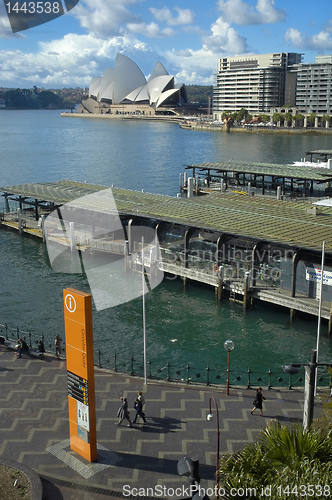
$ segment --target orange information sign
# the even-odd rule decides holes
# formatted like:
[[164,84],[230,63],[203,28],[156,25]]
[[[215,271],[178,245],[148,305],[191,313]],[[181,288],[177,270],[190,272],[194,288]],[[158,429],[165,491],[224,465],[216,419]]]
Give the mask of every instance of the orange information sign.
[[70,440],[70,448],[91,462],[97,460],[96,424],[93,345],[92,310],[92,295],[68,287],[64,292],[64,312],[66,343],[67,373],[68,379],[68,397]]

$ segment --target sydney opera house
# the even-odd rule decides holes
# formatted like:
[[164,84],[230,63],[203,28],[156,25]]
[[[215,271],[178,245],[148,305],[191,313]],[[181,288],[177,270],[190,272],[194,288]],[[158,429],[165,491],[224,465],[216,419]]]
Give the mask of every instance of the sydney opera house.
[[157,62],[150,76],[147,80],[138,65],[124,54],[117,54],[114,68],[107,67],[102,76],[93,77],[90,84],[88,97],[82,101],[77,113],[110,114],[139,114],[152,116],[156,114],[173,114],[176,108],[187,102],[186,92],[184,84],[175,84],[174,77],[170,75],[161,63]]

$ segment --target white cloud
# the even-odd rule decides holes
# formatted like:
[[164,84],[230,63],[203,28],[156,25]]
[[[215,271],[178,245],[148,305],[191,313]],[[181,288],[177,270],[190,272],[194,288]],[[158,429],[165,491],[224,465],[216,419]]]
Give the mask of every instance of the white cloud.
[[217,71],[218,59],[224,56],[239,55],[248,52],[248,46],[245,38],[243,37],[220,16],[212,25],[210,35],[202,38],[202,47],[197,50],[190,49],[172,50],[168,50],[164,54],[168,71],[175,75],[176,81],[180,81],[186,84],[191,84],[210,85],[214,83],[214,75]]
[[293,28],[289,28],[286,32],[284,37],[285,41],[289,42],[294,46],[301,48],[303,46],[304,42],[303,36],[299,30]]
[[153,22],[149,24],[142,22],[139,23],[128,23],[126,27],[129,33],[137,33],[142,34],[150,38],[158,38],[171,37],[175,35],[175,31],[171,28],[167,28],[161,29],[157,24]]
[[97,38],[92,35],[81,35],[69,34],[62,39],[39,43],[39,51],[35,53],[25,53],[21,51],[0,51],[0,79],[2,86],[30,87],[34,85],[47,87],[80,86],[88,86],[92,77],[103,73],[106,67],[113,64],[117,53],[124,52],[130,57],[135,58],[136,53],[143,53],[148,60],[156,57],[146,45],[138,40],[128,37],[120,36],[107,40]]
[[203,38],[204,44],[211,50],[220,57],[224,54],[228,56],[242,54],[248,51],[246,40],[244,37],[240,36],[238,32],[228,23],[220,16],[216,21],[211,27],[212,35],[208,37]]
[[285,21],[286,15],[285,11],[274,7],[274,0],[257,0],[256,8],[241,0],[218,0],[217,5],[222,12],[224,19],[230,23],[241,25],[252,25],[276,23]]
[[81,26],[89,32],[92,32],[95,36],[108,38],[120,34],[120,27],[128,23],[140,22],[139,17],[129,10],[127,7],[135,5],[141,1],[139,0],[81,0],[77,6],[71,11],[73,16],[77,18]]
[[299,49],[303,50],[307,50],[320,51],[321,53],[325,53],[325,51],[332,51],[332,39],[330,33],[327,31],[322,31],[317,34],[310,37],[302,33],[298,30],[293,28],[289,28],[285,34],[285,41],[289,42],[293,46]]
[[175,77],[176,82],[188,84],[187,85],[193,84],[194,85],[212,85],[214,84],[214,80],[213,75],[208,75],[204,76],[201,72],[192,71],[188,70],[182,70],[176,74]]
[[178,7],[173,7],[177,12],[177,16],[174,18],[168,6],[161,9],[157,9],[152,7],[149,9],[154,16],[158,21],[165,21],[169,25],[183,25],[192,24],[195,18],[195,14],[189,9],[182,9]]

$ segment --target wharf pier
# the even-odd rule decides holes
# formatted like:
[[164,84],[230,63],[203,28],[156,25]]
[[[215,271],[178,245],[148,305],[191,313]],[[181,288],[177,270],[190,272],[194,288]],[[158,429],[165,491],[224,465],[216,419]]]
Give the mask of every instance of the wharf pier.
[[[137,267],[143,266],[140,257],[141,242],[134,237],[133,228],[139,226],[152,228],[157,238],[161,257],[158,266],[166,274],[181,278],[186,286],[191,280],[214,287],[218,300],[225,298],[240,303],[245,311],[257,301],[276,305],[288,309],[292,320],[296,312],[318,316],[321,281],[320,269],[322,257],[322,242],[325,241],[325,258],[321,310],[321,317],[328,321],[328,334],[332,332],[332,206],[320,206],[318,210],[311,200],[305,198],[283,199],[261,196],[244,196],[236,192],[222,191],[195,197],[174,197],[64,180],[50,183],[24,184],[0,188],[4,201],[1,213],[1,225],[45,240],[44,219],[50,214],[56,213],[62,206],[79,199],[88,199],[89,195],[111,189],[115,204],[111,210],[102,201],[96,209],[101,218],[113,218],[115,208],[125,234],[122,238],[115,232],[104,229],[95,235],[90,222],[91,206],[86,206],[88,216],[72,223],[76,228],[71,234],[55,230],[48,236],[61,245],[77,248],[81,252],[103,252],[122,256],[127,254],[135,256]],[[149,258],[143,265],[149,268]]]

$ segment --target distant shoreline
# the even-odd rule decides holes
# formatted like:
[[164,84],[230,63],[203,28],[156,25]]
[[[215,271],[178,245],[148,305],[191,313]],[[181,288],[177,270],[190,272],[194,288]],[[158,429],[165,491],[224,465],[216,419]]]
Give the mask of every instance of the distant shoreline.
[[260,127],[231,127],[230,130],[222,126],[215,125],[201,124],[196,124],[198,125],[182,123],[189,119],[187,118],[179,116],[162,116],[158,115],[153,116],[135,115],[107,114],[81,113],[62,112],[61,117],[89,118],[92,119],[116,119],[160,121],[164,121],[174,123],[179,123],[182,128],[187,130],[198,131],[223,132],[228,133],[246,133],[269,134],[273,134],[277,133],[286,134],[319,135],[332,135],[332,128],[326,129],[301,128],[281,127],[268,128]]
[[89,118],[108,119],[136,120],[153,121],[160,121],[176,123],[182,123],[185,118],[178,116],[167,116],[155,115],[151,116],[145,115],[134,115],[126,114],[128,115],[118,114],[101,114],[93,113],[87,114],[89,113],[62,112],[61,117]]
[[273,128],[255,127],[250,128],[242,127],[231,127],[230,130],[224,127],[209,125],[202,125],[186,126],[184,123],[182,127],[188,130],[199,131],[212,131],[230,133],[244,133],[267,134],[273,134],[277,133],[282,134],[323,135],[332,135],[332,128],[328,129],[317,129],[295,128],[277,127]]

